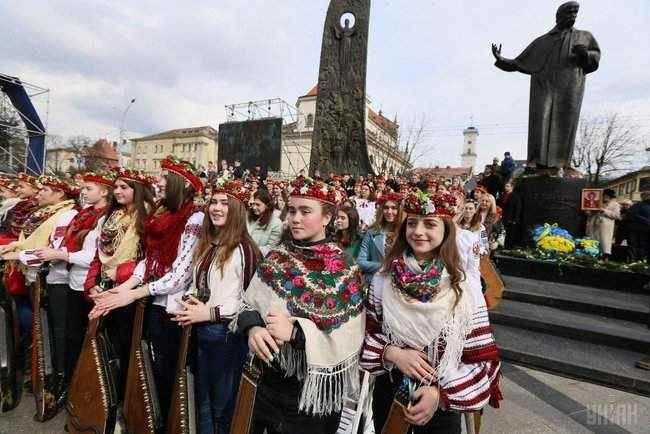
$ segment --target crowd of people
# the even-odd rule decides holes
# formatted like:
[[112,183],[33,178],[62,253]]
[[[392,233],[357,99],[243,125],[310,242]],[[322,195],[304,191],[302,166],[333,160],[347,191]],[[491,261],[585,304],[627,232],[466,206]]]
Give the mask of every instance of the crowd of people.
[[[4,290],[17,307],[24,367],[29,371],[33,285],[43,264],[47,264],[47,306],[52,334],[52,371],[46,387],[56,403],[51,418],[82,385],[94,384],[91,377],[107,371],[115,376],[117,403],[127,408],[132,397],[124,392],[138,342],[132,342],[136,307],[146,300],[143,338],[149,343],[154,384],[162,418],[172,414],[179,354],[182,329],[192,326],[192,344],[187,351],[196,386],[196,430],[200,433],[228,433],[244,364],[251,353],[266,364],[258,384],[250,433],[336,433],[345,399],[358,399],[360,371],[371,372],[376,379],[372,395],[372,419],[376,432],[381,432],[396,391],[403,386],[412,391],[405,417],[423,433],[460,432],[461,412],[477,411],[489,404],[498,407],[500,366],[498,352],[490,331],[477,261],[498,242],[500,217],[494,197],[481,187],[467,194],[459,182],[399,177],[358,177],[330,175],[325,179],[300,176],[290,181],[226,171],[208,181],[188,163],[169,157],[162,162],[162,175],[156,178],[128,169],[82,174],[73,183],[48,175],[37,179],[26,174],[0,181],[1,253],[4,266]],[[115,350],[118,370],[81,370],[86,333],[102,333]],[[84,424],[82,415],[68,417],[68,430]],[[124,410],[118,413],[117,422],[134,431]]]

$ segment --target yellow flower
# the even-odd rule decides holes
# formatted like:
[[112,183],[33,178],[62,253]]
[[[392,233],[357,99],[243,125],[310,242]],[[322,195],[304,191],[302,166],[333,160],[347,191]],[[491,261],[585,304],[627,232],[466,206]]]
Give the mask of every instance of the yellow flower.
[[537,244],[539,248],[543,250],[554,251],[564,253],[571,253],[575,248],[575,244],[571,241],[565,238],[557,236],[547,235],[540,239]]

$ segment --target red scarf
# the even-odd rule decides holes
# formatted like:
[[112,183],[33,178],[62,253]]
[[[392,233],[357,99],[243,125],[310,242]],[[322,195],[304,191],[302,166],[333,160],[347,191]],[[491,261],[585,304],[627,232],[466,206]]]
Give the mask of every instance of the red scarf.
[[154,214],[147,218],[145,225],[144,245],[146,254],[146,266],[145,281],[148,282],[155,280],[161,277],[169,271],[178,253],[178,246],[186,224],[188,220],[195,211],[195,207],[192,200],[188,200],[177,212],[170,211],[161,206]]
[[30,199],[25,199],[17,203],[15,207],[11,211],[11,219],[9,226],[11,233],[17,238],[22,231],[25,224],[35,210],[39,208],[38,201],[34,198],[28,198]]
[[100,217],[104,214],[106,207],[98,208],[92,207],[88,207],[81,210],[72,220],[69,225],[64,238],[63,243],[69,253],[80,251],[86,236],[91,230],[95,228]]

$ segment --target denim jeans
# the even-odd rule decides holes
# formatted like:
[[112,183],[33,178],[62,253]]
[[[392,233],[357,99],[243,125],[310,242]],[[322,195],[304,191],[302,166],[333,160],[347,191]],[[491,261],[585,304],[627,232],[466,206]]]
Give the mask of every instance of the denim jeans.
[[225,324],[203,324],[195,327],[197,346],[196,371],[198,422],[198,434],[229,434],[243,366],[248,349],[246,341],[239,335],[230,332]]

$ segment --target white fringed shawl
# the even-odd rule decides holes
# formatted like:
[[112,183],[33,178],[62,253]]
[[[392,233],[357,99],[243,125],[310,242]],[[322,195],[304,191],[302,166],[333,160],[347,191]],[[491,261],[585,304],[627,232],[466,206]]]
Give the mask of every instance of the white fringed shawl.
[[[456,293],[450,285],[450,277],[446,270],[443,270],[439,285],[439,291],[431,301],[424,303],[407,296],[394,286],[389,272],[380,272],[373,278],[372,286],[378,289],[382,296],[383,331],[390,343],[400,346],[407,346],[414,349],[423,350],[427,347],[429,359],[437,374],[431,381],[436,382],[450,369],[456,368],[460,362],[467,336],[470,332],[474,306],[469,287],[465,282],[461,282],[462,293],[455,307]],[[414,257],[405,257],[405,263],[409,270],[418,273],[423,272]],[[442,358],[438,353],[443,349]]]

